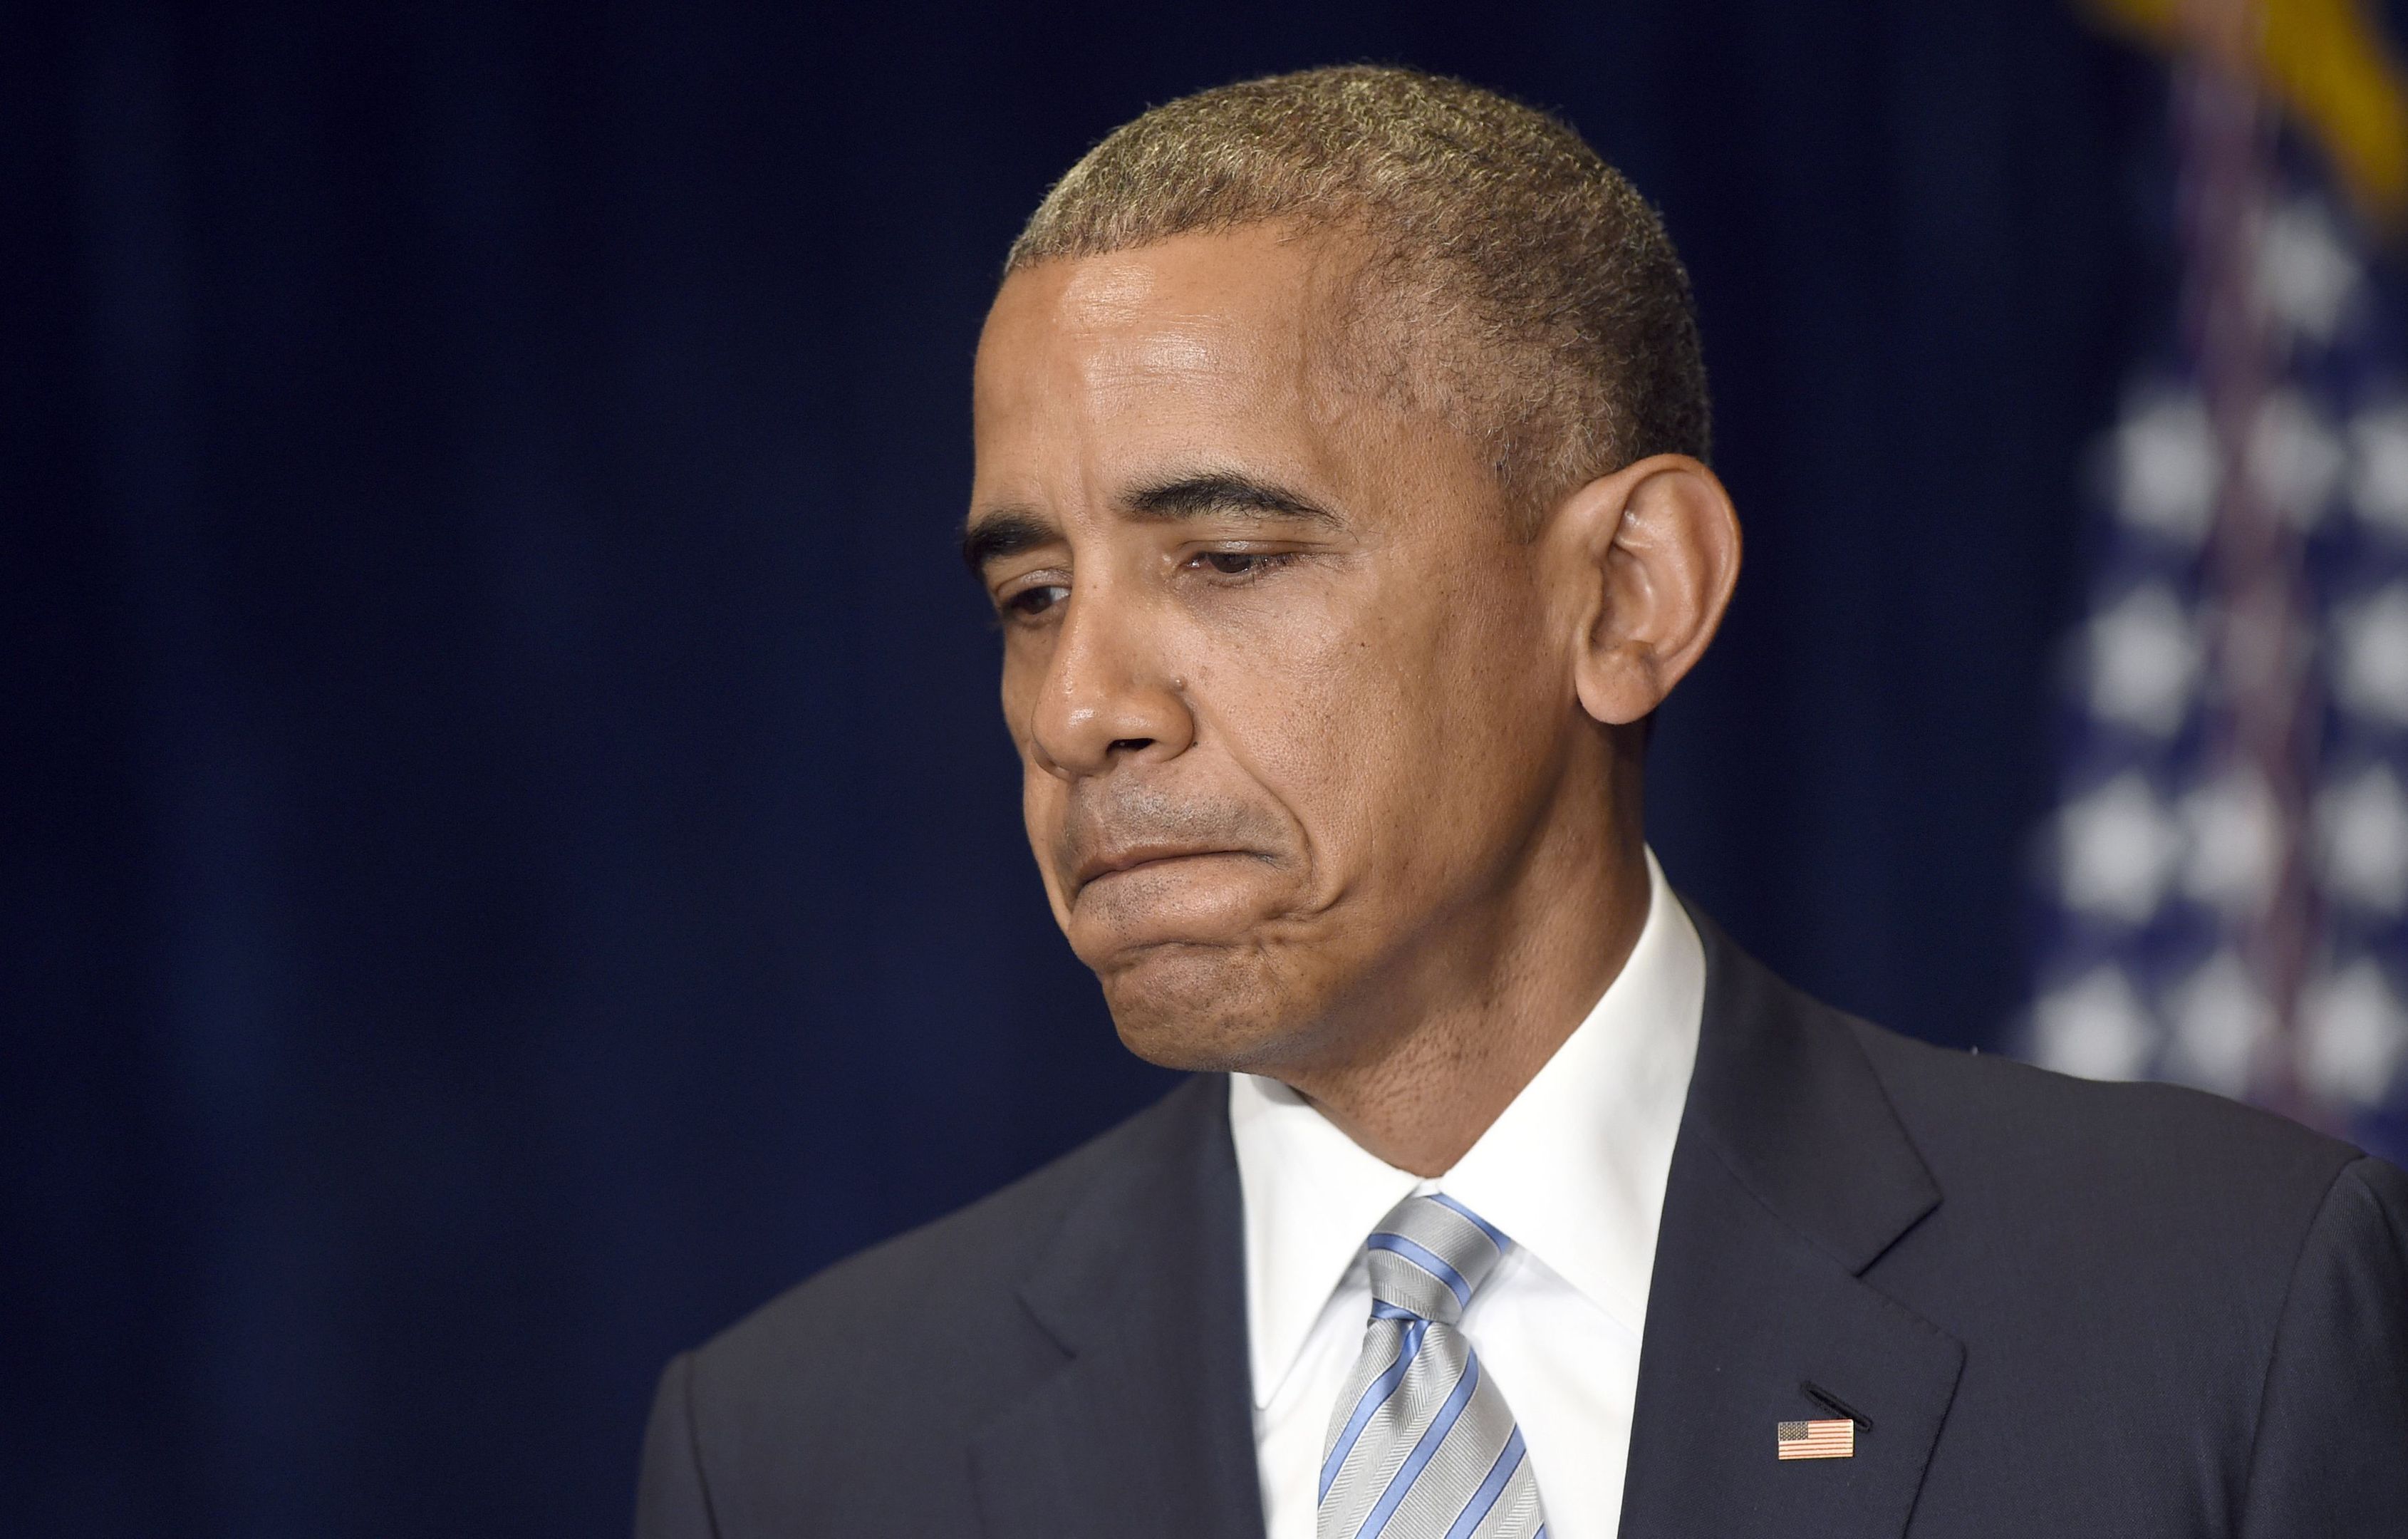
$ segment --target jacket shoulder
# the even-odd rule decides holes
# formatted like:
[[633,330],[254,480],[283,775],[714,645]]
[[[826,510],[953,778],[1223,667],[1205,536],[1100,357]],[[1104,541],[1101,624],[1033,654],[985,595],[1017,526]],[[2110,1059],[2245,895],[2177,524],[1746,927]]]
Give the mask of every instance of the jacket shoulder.
[[1835,1012],[1866,1056],[1901,1120],[1944,1187],[1998,1181],[2074,1183],[2106,1196],[2214,1209],[2227,1222],[2257,1202],[2271,1202],[2305,1219],[2343,1168],[2361,1156],[2358,1150],[2282,1116],[2197,1089],[2162,1083],[2086,1081],[1994,1055],[1944,1050]]
[[2319,1211],[2360,1151],[2274,1115],[2198,1090],[2163,1084],[2086,1082],[2005,1058],[1942,1050],[1843,1016],[1943,1197],[1940,1206],[1880,1264],[1885,1278],[1978,1336],[1984,1320],[2015,1337],[2028,1328],[2063,1342],[2145,1341],[2202,1332],[2184,1353],[2196,1366],[2213,1358],[2240,1373],[2262,1359]]
[[647,1456],[647,1491],[690,1489],[723,1535],[789,1532],[796,1512],[826,1516],[829,1532],[957,1532],[972,1525],[968,1463],[944,1460],[896,1482],[898,1451],[960,1446],[1032,1386],[1060,1371],[1068,1354],[1020,1299],[1020,1284],[1060,1249],[1089,1193],[1178,1167],[1222,1113],[1218,1078],[1197,1077],[1126,1122],[983,1200],[836,1264],[792,1288],[672,1364],[661,1392],[674,1417],[654,1411],[666,1453]]
[[1865,1281],[1962,1342],[1967,1360],[1918,1510],[1979,1512],[1992,1507],[2002,1478],[2047,1489],[2058,1527],[2083,1514],[2122,1532],[2389,1533],[2374,1511],[2400,1490],[2399,1430],[2408,1426],[2408,1324],[2401,1285],[2408,1260],[2408,1178],[2344,1143],[2271,1114],[2179,1086],[2082,1081],[2002,1058],[1943,1051],[1845,1019],[1942,1196],[1937,1206],[1864,1273]]
[[1197,1119],[1217,1110],[1218,1079],[1199,1076],[1108,1131],[975,1202],[835,1263],[775,1298],[696,1349],[697,1371],[708,1380],[778,1370],[779,1365],[808,1354],[815,1374],[825,1375],[832,1354],[865,1353],[891,1374],[896,1343],[906,1337],[934,1340],[991,1329],[1000,1309],[1016,1306],[1011,1288],[1058,1231],[1071,1207],[1100,1175],[1168,1161],[1194,1133]]

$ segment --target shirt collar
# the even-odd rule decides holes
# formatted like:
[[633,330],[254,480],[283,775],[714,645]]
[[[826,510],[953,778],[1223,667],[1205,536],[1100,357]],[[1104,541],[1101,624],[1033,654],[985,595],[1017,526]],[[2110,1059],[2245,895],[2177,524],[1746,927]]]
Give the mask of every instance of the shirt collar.
[[[1696,1052],[1704,992],[1703,946],[1650,851],[1648,915],[1627,960],[1585,1018],[1454,1169],[1429,1185],[1464,1201],[1633,1333],[1641,1334],[1670,1158]],[[1256,1404],[1268,1405],[1295,1364],[1314,1324],[1379,1218],[1424,1182],[1362,1149],[1296,1093],[1272,1079],[1231,1075],[1230,1117],[1243,1195],[1251,1366]]]

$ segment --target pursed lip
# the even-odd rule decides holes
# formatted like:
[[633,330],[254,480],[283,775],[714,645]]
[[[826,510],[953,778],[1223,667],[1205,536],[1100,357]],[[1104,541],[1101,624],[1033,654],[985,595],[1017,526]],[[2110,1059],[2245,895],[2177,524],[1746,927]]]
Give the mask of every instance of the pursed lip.
[[1073,872],[1074,894],[1098,878],[1176,860],[1206,856],[1244,855],[1248,852],[1223,847],[1156,844],[1135,844],[1097,853],[1082,862]]

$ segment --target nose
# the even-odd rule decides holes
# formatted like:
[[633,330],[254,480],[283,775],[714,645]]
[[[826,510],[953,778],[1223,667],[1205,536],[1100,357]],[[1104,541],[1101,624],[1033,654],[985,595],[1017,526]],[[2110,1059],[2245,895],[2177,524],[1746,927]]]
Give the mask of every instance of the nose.
[[1047,773],[1065,780],[1104,773],[1122,761],[1154,762],[1174,758],[1191,745],[1196,728],[1180,683],[1162,664],[1163,650],[1152,606],[1108,580],[1075,588],[1064,601],[1064,612],[1036,699],[1029,731],[1033,757]]

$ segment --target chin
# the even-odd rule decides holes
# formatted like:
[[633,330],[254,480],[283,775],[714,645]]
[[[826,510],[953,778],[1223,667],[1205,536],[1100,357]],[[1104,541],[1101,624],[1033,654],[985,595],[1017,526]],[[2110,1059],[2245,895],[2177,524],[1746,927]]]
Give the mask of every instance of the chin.
[[1245,1071],[1283,1057],[1311,1015],[1298,1008],[1263,951],[1257,946],[1175,942],[1146,946],[1097,971],[1122,1043],[1140,1057],[1163,1067],[1194,1072]]

